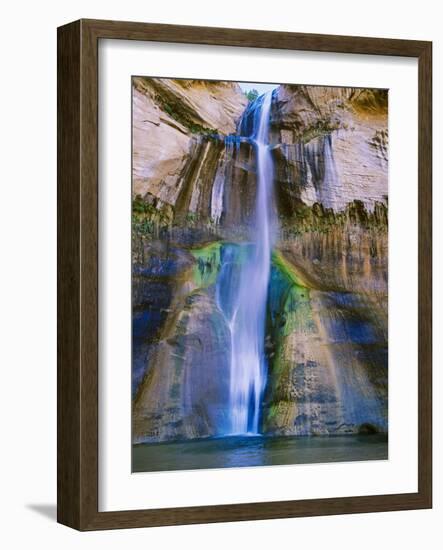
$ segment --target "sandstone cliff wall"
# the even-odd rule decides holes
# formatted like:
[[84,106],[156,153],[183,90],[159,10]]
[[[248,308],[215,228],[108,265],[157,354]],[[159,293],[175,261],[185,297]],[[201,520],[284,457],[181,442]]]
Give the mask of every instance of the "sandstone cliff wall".
[[[268,379],[262,410],[262,431],[266,434],[299,435],[355,433],[369,431],[387,431],[388,203],[387,199],[388,155],[387,91],[283,85],[274,94],[271,116],[271,138],[275,170],[275,205],[279,221],[279,236],[273,256],[267,316],[267,345]],[[256,197],[256,164],[253,144],[236,132],[236,126],[248,102],[235,84],[134,78],[134,216],[133,249],[134,327],[133,428],[134,442],[193,438],[222,435],[227,424],[229,385],[229,332],[217,305],[217,281],[229,249],[244,238]]]

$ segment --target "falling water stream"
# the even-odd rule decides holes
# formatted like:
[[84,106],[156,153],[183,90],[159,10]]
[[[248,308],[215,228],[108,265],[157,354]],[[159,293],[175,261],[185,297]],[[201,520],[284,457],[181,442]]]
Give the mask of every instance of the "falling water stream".
[[251,219],[250,242],[226,251],[224,271],[221,275],[220,289],[229,285],[229,297],[222,306],[230,331],[231,339],[230,354],[230,419],[229,434],[259,434],[260,406],[266,378],[266,361],[264,348],[266,308],[270,271],[271,251],[274,229],[273,188],[273,163],[268,141],[270,112],[273,93],[269,92],[256,100],[245,113],[244,117],[252,117],[252,134],[248,137],[254,148],[256,156],[257,186],[255,209]]

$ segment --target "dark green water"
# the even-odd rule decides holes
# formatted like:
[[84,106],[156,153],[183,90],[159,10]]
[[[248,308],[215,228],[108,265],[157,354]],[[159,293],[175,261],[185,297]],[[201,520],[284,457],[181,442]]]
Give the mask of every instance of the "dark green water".
[[132,457],[133,472],[162,471],[220,468],[299,464],[377,460],[386,460],[388,456],[388,436],[377,434],[375,435],[364,435],[321,437],[283,437],[239,436],[179,442],[155,443],[134,445]]

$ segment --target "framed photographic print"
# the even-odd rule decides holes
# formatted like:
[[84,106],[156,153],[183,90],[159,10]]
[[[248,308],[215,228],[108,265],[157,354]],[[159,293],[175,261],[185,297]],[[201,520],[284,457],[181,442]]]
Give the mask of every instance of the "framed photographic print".
[[431,233],[432,177],[431,42],[86,20],[62,26],[58,31],[58,521],[76,529],[88,530],[428,508],[432,506],[431,327]]

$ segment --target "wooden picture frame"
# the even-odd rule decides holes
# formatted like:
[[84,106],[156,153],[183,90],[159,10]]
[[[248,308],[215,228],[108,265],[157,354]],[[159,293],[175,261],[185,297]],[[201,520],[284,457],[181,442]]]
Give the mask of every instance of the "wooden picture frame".
[[[340,514],[427,508],[432,506],[432,394],[431,351],[432,245],[432,105],[432,42],[277,32],[92,20],[80,20],[58,28],[58,522],[80,530],[93,530]],[[418,212],[419,216],[419,264],[418,451],[418,491],[413,493],[224,505],[108,512],[98,512],[98,207],[98,43],[100,39],[115,39],[326,52],[418,58],[419,118]]]

